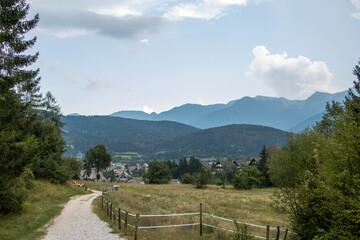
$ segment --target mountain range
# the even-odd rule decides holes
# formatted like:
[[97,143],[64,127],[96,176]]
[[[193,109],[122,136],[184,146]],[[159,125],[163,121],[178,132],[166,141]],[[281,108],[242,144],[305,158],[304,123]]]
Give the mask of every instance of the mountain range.
[[60,119],[65,123],[63,136],[69,148],[67,155],[73,155],[84,154],[89,148],[99,144],[105,145],[108,150],[112,155],[114,160],[122,160],[123,155],[130,153],[134,153],[125,158],[139,157],[143,160],[163,160],[194,156],[202,158],[208,158],[213,157],[217,158],[230,157],[257,157],[263,145],[269,146],[276,145],[281,146],[286,138],[286,132],[281,130],[268,127],[252,125],[232,125],[202,130],[181,123],[166,121],[158,121],[136,120],[117,117],[103,116],[64,116]]
[[316,92],[308,98],[304,100],[289,100],[285,98],[279,98],[259,96],[253,98],[247,97],[232,101],[226,104],[203,105],[195,104],[185,104],[160,113],[154,113],[148,114],[141,111],[121,111],[110,114],[110,116],[142,120],[162,121],[165,120],[182,123],[202,129],[212,128],[222,126],[233,124],[251,124],[260,125],[277,128],[286,131],[298,132],[313,125],[320,120],[322,115],[325,110],[325,106],[327,102],[336,101],[343,101],[347,91],[332,94],[321,92]]

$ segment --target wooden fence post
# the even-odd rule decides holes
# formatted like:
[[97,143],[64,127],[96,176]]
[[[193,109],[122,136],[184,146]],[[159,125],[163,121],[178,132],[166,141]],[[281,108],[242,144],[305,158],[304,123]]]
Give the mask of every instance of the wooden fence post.
[[114,216],[113,214],[114,225],[116,228],[116,216],[115,207],[114,210]]
[[104,198],[104,194],[102,192],[102,202],[101,200],[102,210],[104,208],[103,204]]
[[121,210],[119,207],[118,213],[119,219],[118,220],[119,230],[121,230]]
[[286,229],[285,234],[283,240],[287,240],[286,239],[288,233],[288,229]]
[[112,220],[112,203],[110,203],[110,213],[109,211],[110,215],[110,220]]
[[134,240],[137,240],[138,227],[139,215],[140,214],[136,214],[136,218],[135,229],[135,235]]
[[266,227],[266,240],[269,240],[270,231],[270,227],[268,224]]
[[280,228],[281,227],[277,226],[277,231],[276,240],[279,240],[280,232]]
[[126,212],[125,217],[124,233],[125,237],[127,234],[127,226],[128,212]]
[[107,216],[108,216],[109,211],[108,202],[106,202]]
[[202,229],[203,231],[202,226],[203,228],[202,223],[202,203],[200,203],[200,236],[202,236]]

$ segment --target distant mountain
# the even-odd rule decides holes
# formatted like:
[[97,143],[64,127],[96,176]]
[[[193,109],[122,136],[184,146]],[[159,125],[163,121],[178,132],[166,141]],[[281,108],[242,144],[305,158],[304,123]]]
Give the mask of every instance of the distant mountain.
[[80,114],[76,113],[72,113],[67,115],[65,116],[82,116]]
[[277,128],[288,131],[299,131],[314,124],[321,119],[321,115],[325,110],[325,106],[327,102],[336,101],[343,101],[347,91],[332,94],[320,92],[316,92],[306,100],[290,100],[283,98],[278,98],[258,96],[254,98],[249,97],[245,97],[241,99],[232,101],[226,104],[218,104],[205,106],[196,104],[186,104],[158,114],[155,113],[149,114],[139,111],[122,111],[112,114],[112,116],[120,116],[126,118],[146,120],[152,120],[156,121],[163,120],[175,121],[203,129],[235,124],[253,124],[267,126]]
[[134,156],[143,160],[164,159],[171,159],[194,155],[201,158],[212,157],[223,158],[221,157],[253,156],[257,156],[263,145],[281,145],[286,139],[286,133],[280,130],[267,127],[250,125],[234,125],[203,130],[179,123],[167,121],[150,121],[127,119],[118,117],[98,116],[92,116],[88,117],[82,116],[64,116],[61,120],[65,123],[63,136],[69,148],[67,155],[76,155],[79,153],[84,154],[89,148],[98,144],[104,144],[115,159],[120,160],[122,155],[127,154],[131,156],[122,156],[130,159]]

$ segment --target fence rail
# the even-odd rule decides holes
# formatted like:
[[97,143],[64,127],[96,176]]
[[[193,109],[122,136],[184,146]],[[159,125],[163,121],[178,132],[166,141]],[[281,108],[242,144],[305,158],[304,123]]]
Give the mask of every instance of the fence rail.
[[[109,201],[105,199],[105,194],[108,192],[117,191],[111,188],[103,188],[102,201],[102,209],[106,209],[108,218],[109,216],[111,221],[112,219],[115,225],[118,224],[119,230],[122,230],[122,222],[124,225],[124,235],[127,236],[127,227],[135,228],[135,234],[134,239],[137,240],[137,234],[139,229],[148,229],[169,228],[182,227],[199,226],[200,230],[200,236],[202,236],[203,226],[218,229],[233,233],[237,233],[230,229],[223,228],[203,223],[203,215],[209,217],[220,220],[230,222],[241,224],[248,226],[266,229],[266,235],[265,237],[249,234],[245,235],[251,236],[258,239],[273,240],[280,240],[280,231],[285,232],[283,240],[286,240],[287,234],[297,234],[292,232],[287,229],[282,229],[278,226],[275,228],[268,225],[264,226],[248,223],[240,222],[233,220],[225,218],[202,212],[202,205],[200,202],[200,212],[192,213],[166,214],[151,215],[147,215],[133,214],[116,207]],[[199,215],[199,222],[183,224],[167,225],[145,226],[139,226],[139,218],[162,217],[192,216],[197,216],[195,215]],[[135,226],[128,223],[128,216],[135,217]],[[270,238],[270,230],[277,230],[276,238]],[[122,214],[124,215],[122,220]]]

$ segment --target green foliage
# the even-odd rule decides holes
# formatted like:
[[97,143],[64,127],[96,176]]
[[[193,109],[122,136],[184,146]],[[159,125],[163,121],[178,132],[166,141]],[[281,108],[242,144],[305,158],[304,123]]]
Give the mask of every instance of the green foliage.
[[260,153],[259,152],[260,159],[257,165],[258,170],[262,173],[262,179],[261,186],[265,187],[269,187],[272,186],[272,183],[270,179],[268,164],[269,153],[268,152],[265,145],[264,145]]
[[237,171],[234,178],[232,182],[235,189],[244,189],[248,190],[258,186],[261,184],[262,180],[262,175],[260,171],[255,167],[243,167],[242,169]]
[[148,172],[144,173],[143,177],[146,183],[153,184],[167,184],[172,178],[171,172],[167,164],[163,162],[159,161],[152,161],[149,163]]
[[62,159],[63,164],[68,167],[71,171],[71,177],[74,179],[79,179],[81,169],[82,165],[82,162],[73,157],[67,157]]
[[351,89],[343,104],[334,102],[326,106],[326,111],[321,122],[317,124],[313,130],[307,130],[294,136],[290,136],[285,146],[272,157],[269,165],[271,178],[277,186],[281,187],[281,197],[290,210],[293,230],[298,233],[299,239],[360,239],[360,171],[360,92],[359,83],[360,77],[359,66],[355,66],[354,73],[358,79],[354,84],[355,92]]
[[212,175],[210,171],[205,168],[202,167],[200,171],[200,172],[195,175],[195,184],[196,188],[201,189],[206,188],[206,185],[211,183],[212,179]]
[[236,221],[234,220],[235,229],[234,240],[250,240],[255,239],[251,236],[249,236],[249,232],[248,227],[245,223],[240,223],[240,224]]
[[84,160],[84,164],[83,169],[85,169],[85,173],[88,177],[91,173],[91,169],[93,166],[96,170],[97,175],[96,176],[98,181],[100,178],[99,172],[105,169],[110,166],[111,160],[111,156],[107,151],[105,146],[101,144],[98,145],[97,145],[93,148],[91,148],[86,152]]
[[194,184],[196,179],[195,178],[195,177],[188,173],[185,174],[181,177],[180,182],[183,184]]
[[21,190],[25,188],[25,182],[20,178],[24,168],[33,156],[38,142],[31,132],[30,127],[34,114],[30,111],[32,106],[31,95],[38,90],[37,86],[39,79],[37,76],[39,70],[29,70],[29,67],[38,59],[38,53],[29,56],[23,53],[35,44],[36,37],[29,40],[25,40],[25,34],[29,31],[34,28],[39,20],[38,14],[32,20],[25,20],[29,10],[29,6],[25,1],[19,0],[0,1],[0,52],[1,56],[0,69],[0,167],[0,213],[20,212],[25,195]]
[[[204,130],[200,130],[183,124],[171,122],[154,122],[103,116],[93,116],[89,117],[81,116],[64,116],[61,120],[66,124],[63,129],[67,131],[63,135],[68,145],[72,147],[67,154],[77,155],[78,152],[85,153],[90,147],[100,143],[104,144],[115,159],[123,159],[135,161],[144,160],[148,161],[155,159],[159,160],[178,159],[196,154],[198,158],[214,157],[257,156],[263,144],[270,145],[281,145],[286,139],[286,133],[280,130],[267,127],[251,125],[234,125]],[[120,152],[135,152],[140,155],[121,155]],[[180,178],[185,172],[173,177]]]

